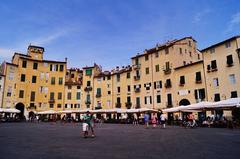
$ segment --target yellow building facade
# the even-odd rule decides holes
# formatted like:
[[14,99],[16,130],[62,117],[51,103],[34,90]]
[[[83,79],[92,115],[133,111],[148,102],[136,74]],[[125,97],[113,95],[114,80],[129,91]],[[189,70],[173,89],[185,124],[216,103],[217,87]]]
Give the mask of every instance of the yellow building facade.
[[64,88],[66,69],[66,61],[51,61],[43,59],[44,48],[30,45],[26,54],[15,53],[12,59],[12,63],[6,63],[5,70],[6,80],[4,86],[5,91],[3,97],[3,107],[10,108],[16,108],[20,110],[22,115],[28,116],[28,113],[31,112],[47,110],[62,110],[64,103]]

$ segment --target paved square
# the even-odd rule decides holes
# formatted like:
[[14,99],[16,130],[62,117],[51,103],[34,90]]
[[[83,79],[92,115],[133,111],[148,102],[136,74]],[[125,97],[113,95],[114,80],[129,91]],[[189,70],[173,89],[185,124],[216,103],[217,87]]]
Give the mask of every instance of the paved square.
[[0,123],[0,158],[3,159],[22,158],[26,159],[65,158],[75,158],[88,159],[92,158],[105,159],[129,158],[144,159],[152,158],[161,159],[189,159],[223,158],[230,159],[238,159],[240,156],[240,130],[235,130],[215,128],[208,128],[186,129],[178,127],[168,127],[165,129],[155,128],[157,129],[146,129],[142,126],[138,126],[117,124],[108,124],[98,125],[95,129],[97,137],[85,139],[81,137],[81,124],[67,124],[63,125],[59,123],[55,124],[49,123]]

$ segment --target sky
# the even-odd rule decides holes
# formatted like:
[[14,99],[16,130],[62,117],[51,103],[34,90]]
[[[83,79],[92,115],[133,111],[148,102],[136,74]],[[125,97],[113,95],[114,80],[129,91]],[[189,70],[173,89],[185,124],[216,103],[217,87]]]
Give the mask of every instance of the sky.
[[188,36],[192,36],[198,43],[198,49],[202,49],[236,35],[240,35],[240,5],[239,0],[173,0],[169,1],[163,0],[36,0],[1,0],[0,5],[0,62],[5,60],[10,62],[14,52],[19,52],[26,55],[28,44],[45,47],[44,59],[64,61],[66,56],[68,59],[68,68],[73,67],[80,67],[91,66],[96,63],[102,66],[104,70],[110,70],[117,66],[122,66],[131,64],[131,58],[138,53],[143,53],[144,49],[149,49],[156,46],[157,43],[161,44],[169,40],[178,39]]

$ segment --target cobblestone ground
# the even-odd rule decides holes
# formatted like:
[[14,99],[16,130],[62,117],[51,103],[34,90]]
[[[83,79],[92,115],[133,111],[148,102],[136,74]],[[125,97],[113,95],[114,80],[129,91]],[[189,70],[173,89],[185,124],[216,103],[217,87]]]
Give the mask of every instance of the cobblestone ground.
[[216,128],[205,128],[187,129],[175,126],[164,129],[156,128],[145,129],[144,126],[139,126],[116,124],[109,124],[97,125],[95,129],[96,133],[96,138],[89,138],[85,139],[81,137],[81,124],[66,124],[64,125],[59,123],[55,124],[49,123],[0,123],[0,159],[10,159],[14,158],[19,159],[43,159],[47,158],[52,159],[71,158],[88,159],[92,158],[101,159],[122,159],[126,158],[133,159],[149,159],[153,158],[160,159],[207,159],[205,158],[218,159],[224,158],[229,159],[236,159],[240,158],[240,130],[235,130]]

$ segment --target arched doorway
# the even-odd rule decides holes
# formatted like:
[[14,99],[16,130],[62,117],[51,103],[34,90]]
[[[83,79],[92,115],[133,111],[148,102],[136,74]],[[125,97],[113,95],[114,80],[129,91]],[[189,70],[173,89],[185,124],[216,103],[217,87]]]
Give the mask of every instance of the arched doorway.
[[190,105],[190,104],[189,100],[185,99],[183,99],[179,102],[179,106],[185,106]]
[[[179,106],[185,106],[190,105],[190,104],[189,100],[185,99],[183,99],[179,102]],[[182,112],[182,119],[185,120],[187,119],[187,115],[191,113],[188,112]]]
[[16,108],[17,109],[21,111],[19,114],[19,118],[22,119],[24,118],[24,107],[25,107],[23,103],[19,103],[15,106]]

